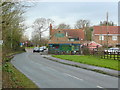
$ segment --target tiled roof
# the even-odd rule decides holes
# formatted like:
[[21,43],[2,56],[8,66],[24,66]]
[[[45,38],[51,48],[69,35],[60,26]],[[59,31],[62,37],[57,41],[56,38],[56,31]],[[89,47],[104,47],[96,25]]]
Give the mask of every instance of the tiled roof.
[[[68,37],[72,38],[76,38],[79,37],[80,39],[84,39],[84,31],[81,29],[62,29],[62,31],[66,34],[67,32],[68,36]],[[59,30],[60,29],[52,29],[51,33],[52,35],[56,33],[55,32]]]
[[107,32],[109,32],[109,34],[120,34],[120,26],[108,26],[108,31],[107,30],[107,26],[94,26],[94,34],[107,34]]
[[66,42],[58,41],[59,42],[55,41],[49,41],[48,44],[72,44],[70,43],[77,44],[81,44],[81,42],[79,41],[64,41]]

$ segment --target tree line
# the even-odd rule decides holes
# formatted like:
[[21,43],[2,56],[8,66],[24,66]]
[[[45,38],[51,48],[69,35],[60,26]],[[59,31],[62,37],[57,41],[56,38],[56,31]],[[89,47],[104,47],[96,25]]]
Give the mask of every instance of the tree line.
[[23,14],[25,13],[25,9],[26,7],[19,2],[15,2],[14,0],[10,0],[9,2],[6,0],[5,0],[0,4],[0,8],[2,8],[2,12],[1,12],[0,16],[2,20],[1,19],[2,32],[3,48],[3,54],[5,54],[9,52],[19,50],[20,48],[20,44],[19,46],[21,39],[22,41],[22,37],[25,29],[25,25],[23,23],[25,19],[24,20]]

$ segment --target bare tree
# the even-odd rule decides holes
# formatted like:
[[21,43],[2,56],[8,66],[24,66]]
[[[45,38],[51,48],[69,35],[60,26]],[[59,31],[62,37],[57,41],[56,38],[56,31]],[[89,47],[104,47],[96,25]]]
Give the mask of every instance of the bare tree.
[[36,45],[40,44],[39,39],[39,34],[33,33],[31,41],[34,45]]
[[60,29],[71,29],[70,25],[69,25],[62,23],[58,25],[57,28]]
[[39,34],[35,33],[32,35],[32,39],[30,40],[33,44],[34,45],[39,45],[39,44],[43,45],[47,45],[48,41],[48,37],[41,37],[41,44],[39,41]]
[[29,40],[28,36],[23,34],[21,38],[20,42],[24,42]]
[[33,27],[36,33],[39,34],[39,41],[41,44],[42,39],[41,41],[42,34],[43,32],[48,31],[49,27],[49,25],[53,23],[54,21],[50,19],[43,18],[39,18],[35,20],[32,27]]
[[76,23],[74,28],[77,29],[85,28],[90,26],[90,21],[88,20],[78,20]]
[[85,40],[90,41],[91,41],[92,37],[92,31],[90,25],[90,21],[88,20],[78,20],[75,25],[75,27],[74,25],[75,29],[84,29],[85,39]]

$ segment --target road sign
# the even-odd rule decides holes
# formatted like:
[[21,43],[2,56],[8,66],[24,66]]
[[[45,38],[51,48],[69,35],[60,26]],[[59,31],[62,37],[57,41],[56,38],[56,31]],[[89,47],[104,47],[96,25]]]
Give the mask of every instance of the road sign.
[[20,47],[24,46],[23,45],[23,43],[20,43]]
[[0,45],[2,45],[3,41],[4,40],[0,40]]

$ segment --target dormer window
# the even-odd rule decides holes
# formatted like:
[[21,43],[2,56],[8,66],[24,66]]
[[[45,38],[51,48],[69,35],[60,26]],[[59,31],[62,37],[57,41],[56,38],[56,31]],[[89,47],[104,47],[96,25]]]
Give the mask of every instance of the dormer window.
[[69,38],[69,41],[79,41],[79,38]]
[[68,40],[70,41],[76,41],[72,38],[70,39]]

